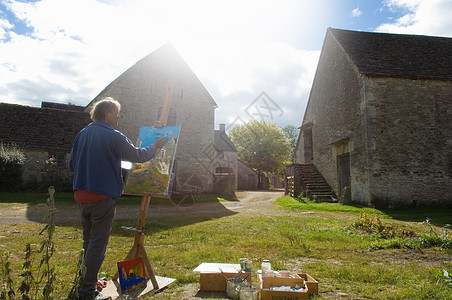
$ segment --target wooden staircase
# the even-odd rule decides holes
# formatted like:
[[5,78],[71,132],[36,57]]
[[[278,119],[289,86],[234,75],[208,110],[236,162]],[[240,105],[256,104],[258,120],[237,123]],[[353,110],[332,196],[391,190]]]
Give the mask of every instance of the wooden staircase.
[[289,166],[290,170],[286,176],[286,194],[289,194],[294,197],[301,195],[309,198],[317,202],[337,202],[337,198],[334,192],[324,178],[313,164],[298,164]]

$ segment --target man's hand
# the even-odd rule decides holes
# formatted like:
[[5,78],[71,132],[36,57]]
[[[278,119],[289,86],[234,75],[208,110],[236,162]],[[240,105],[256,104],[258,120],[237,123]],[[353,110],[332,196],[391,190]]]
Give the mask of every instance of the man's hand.
[[154,144],[156,147],[157,148],[159,149],[163,147],[166,141],[166,137],[167,136],[163,137],[155,141]]

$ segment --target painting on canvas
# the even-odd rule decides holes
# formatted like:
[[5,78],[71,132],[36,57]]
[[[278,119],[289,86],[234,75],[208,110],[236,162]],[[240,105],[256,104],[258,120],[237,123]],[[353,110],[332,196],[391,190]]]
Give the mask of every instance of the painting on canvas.
[[172,178],[174,161],[180,130],[180,126],[167,126],[162,128],[154,127],[140,127],[138,145],[145,147],[150,145],[163,136],[167,137],[165,145],[158,151],[153,159],[144,163],[133,163],[130,169],[125,176],[125,182],[124,194],[137,195],[148,195],[162,197],[168,197]]

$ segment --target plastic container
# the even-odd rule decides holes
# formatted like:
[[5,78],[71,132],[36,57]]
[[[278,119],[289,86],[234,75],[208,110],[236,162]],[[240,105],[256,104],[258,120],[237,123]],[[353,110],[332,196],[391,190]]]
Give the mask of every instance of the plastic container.
[[236,283],[235,279],[233,278],[227,280],[227,290],[226,290],[228,297],[230,297],[234,299],[237,299],[239,296],[240,287],[240,283]]
[[245,286],[242,286],[239,293],[240,297],[240,300],[259,300],[260,298],[260,284],[258,283],[252,283]]

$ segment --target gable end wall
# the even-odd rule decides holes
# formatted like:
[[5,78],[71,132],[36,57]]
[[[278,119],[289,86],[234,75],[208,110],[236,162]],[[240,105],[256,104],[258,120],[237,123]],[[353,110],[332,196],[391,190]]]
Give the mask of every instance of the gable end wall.
[[213,188],[213,172],[211,171],[212,159],[210,152],[214,141],[214,115],[215,103],[196,76],[182,60],[172,59],[167,65],[168,59],[160,59],[150,56],[139,62],[116,79],[102,92],[96,98],[89,106],[88,111],[96,101],[106,97],[113,97],[121,103],[121,118],[117,129],[123,132],[135,145],[138,139],[139,127],[144,126],[154,126],[158,118],[158,109],[162,107],[166,98],[168,86],[172,86],[170,106],[176,113],[176,126],[182,126],[176,156],[178,186],[192,186],[198,190],[211,192]]
[[[351,192],[352,200],[366,203],[368,199],[368,176],[367,129],[365,89],[363,85],[363,77],[358,72],[341,46],[329,32],[328,32],[322,51],[304,119],[303,124],[312,123],[313,163],[324,177],[336,194],[340,196],[337,168],[337,156],[346,153],[350,153],[351,185]],[[301,135],[297,151],[297,163],[311,163],[304,160],[304,141]],[[342,147],[345,141],[346,146]]]

